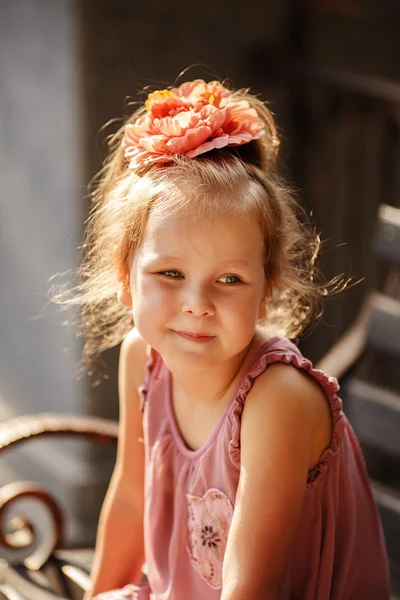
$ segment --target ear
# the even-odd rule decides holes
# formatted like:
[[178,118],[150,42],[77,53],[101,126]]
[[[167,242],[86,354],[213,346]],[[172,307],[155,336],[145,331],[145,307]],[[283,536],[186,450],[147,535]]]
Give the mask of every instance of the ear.
[[266,318],[267,314],[267,311],[268,301],[271,296],[271,290],[270,286],[267,281],[267,279],[265,279],[264,286],[264,297],[261,299],[259,309],[258,317],[258,321],[262,321]]
[[120,283],[119,286],[120,286],[117,293],[117,298],[119,303],[123,306],[131,308],[132,306],[132,298],[129,286],[129,284]]
[[130,279],[128,266],[126,263],[121,267],[119,268],[117,274],[118,286],[117,299],[120,304],[126,307],[132,307],[132,297],[130,289]]
[[263,297],[260,303],[258,316],[256,320],[261,321],[265,319],[267,314],[267,302],[268,298],[267,297]]

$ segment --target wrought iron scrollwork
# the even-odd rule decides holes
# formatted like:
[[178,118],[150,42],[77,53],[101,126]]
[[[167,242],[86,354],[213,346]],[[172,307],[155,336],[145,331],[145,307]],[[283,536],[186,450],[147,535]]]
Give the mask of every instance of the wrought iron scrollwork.
[[7,516],[12,506],[23,499],[35,500],[45,507],[52,520],[52,530],[24,561],[25,566],[32,570],[39,570],[45,564],[55,548],[63,546],[65,526],[63,513],[58,503],[52,495],[33,482],[15,482],[3,486],[0,490],[0,544],[7,549],[18,550],[26,549],[34,545],[37,531],[36,526],[25,517],[19,516],[12,517],[7,521]]
[[[34,598],[38,600],[62,599],[82,597],[79,590],[83,590],[88,586],[89,572],[86,568],[63,556],[65,524],[63,511],[55,498],[48,492],[35,483],[25,481],[6,484],[0,488],[0,546],[7,550],[20,550],[26,557],[22,562],[10,565],[5,561],[0,561],[0,597],[25,600]],[[111,420],[81,415],[64,415],[47,413],[35,415],[20,416],[0,424],[0,453],[38,437],[76,437],[104,444],[116,444],[118,437],[118,424]],[[50,532],[42,531],[34,519],[19,515],[12,516],[11,509],[18,514],[17,503],[25,500],[32,501],[44,508],[51,521]],[[39,536],[48,533],[41,542]]]

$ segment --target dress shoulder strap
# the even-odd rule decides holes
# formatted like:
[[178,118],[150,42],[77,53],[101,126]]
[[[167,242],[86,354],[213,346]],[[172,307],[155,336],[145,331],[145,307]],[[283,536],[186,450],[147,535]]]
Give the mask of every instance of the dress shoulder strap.
[[295,345],[288,340],[280,338],[272,338],[261,346],[252,365],[245,376],[238,390],[232,406],[230,417],[232,424],[232,430],[229,449],[232,462],[238,466],[240,465],[240,430],[241,416],[246,398],[253,385],[254,381],[267,369],[269,365],[278,362],[292,365],[297,368],[302,370],[318,382],[325,392],[331,411],[333,430],[331,444],[323,453],[318,464],[309,474],[308,482],[315,481],[323,469],[327,468],[333,457],[337,452],[344,435],[345,420],[342,408],[342,402],[338,395],[339,385],[336,378],[328,376],[325,372],[314,368],[310,360],[306,359]]

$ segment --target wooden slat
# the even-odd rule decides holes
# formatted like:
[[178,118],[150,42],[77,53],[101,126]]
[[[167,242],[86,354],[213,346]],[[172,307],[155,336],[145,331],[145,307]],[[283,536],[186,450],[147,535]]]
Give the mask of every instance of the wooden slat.
[[[50,587],[45,577],[40,578],[41,574],[29,572],[26,570],[22,570],[8,566],[5,561],[0,561],[0,581],[3,588],[5,598],[12,600],[68,600],[65,596],[60,595]],[[15,590],[15,598],[11,595],[5,595],[11,590]]]
[[7,584],[0,584],[0,600],[26,600],[23,596],[9,585]]
[[374,249],[377,254],[386,261],[391,264],[400,265],[400,209],[385,204],[381,204],[378,213],[378,220],[376,226],[374,238]]
[[375,294],[372,309],[369,318],[367,333],[367,343],[370,347],[393,355],[400,356],[400,301],[383,294]]
[[339,379],[345,376],[347,373],[361,357],[365,349],[367,326],[375,296],[372,292],[365,301],[353,325],[346,331],[317,364],[316,367]]
[[400,397],[392,392],[358,379],[352,378],[346,386],[344,408],[346,414],[360,440],[379,448],[396,457],[400,457]]

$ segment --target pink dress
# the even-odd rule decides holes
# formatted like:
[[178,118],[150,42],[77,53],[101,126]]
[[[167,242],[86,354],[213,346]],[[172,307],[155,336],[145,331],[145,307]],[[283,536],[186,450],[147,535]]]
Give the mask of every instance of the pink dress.
[[309,472],[304,502],[294,541],[281,584],[279,600],[390,600],[390,590],[387,556],[381,526],[362,455],[352,429],[343,413],[336,380],[315,369],[293,344],[280,338],[272,338],[260,346],[251,365],[206,444],[194,452],[187,448],[176,423],[171,402],[171,375],[160,355],[152,349],[142,393],[146,453],[145,528],[145,548],[149,582],[98,595],[98,600],[217,600],[221,597],[223,559],[238,486],[240,462],[240,420],[246,397],[255,380],[272,362],[290,363],[308,373],[320,383],[330,403],[333,425],[332,442],[320,458],[319,464]]

